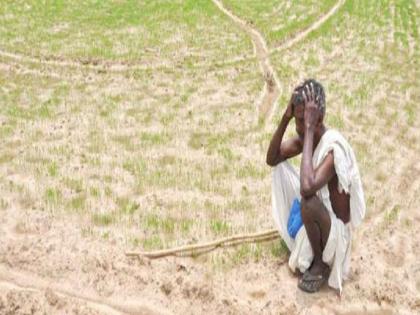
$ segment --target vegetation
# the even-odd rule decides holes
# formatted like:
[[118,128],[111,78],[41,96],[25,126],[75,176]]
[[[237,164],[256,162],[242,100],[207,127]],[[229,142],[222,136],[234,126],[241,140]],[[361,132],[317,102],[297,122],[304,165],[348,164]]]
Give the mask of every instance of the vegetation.
[[[408,182],[416,177],[412,164],[420,150],[418,117],[420,100],[419,9],[413,0],[390,0],[374,1],[348,0],[325,24],[288,50],[273,53],[270,58],[282,85],[282,92],[272,120],[258,123],[256,104],[264,84],[249,36],[208,0],[160,1],[74,1],[69,5],[63,1],[43,3],[36,1],[4,1],[0,8],[0,134],[3,144],[0,148],[0,189],[11,193],[0,200],[0,211],[16,198],[25,209],[41,209],[62,217],[72,215],[88,220],[94,225],[83,230],[84,235],[99,233],[106,240],[113,238],[113,228],[125,227],[126,242],[148,250],[209,240],[237,233],[254,232],[272,227],[270,169],[264,163],[268,143],[293,88],[304,78],[315,77],[325,85],[327,97],[327,124],[342,131],[354,147],[362,174],[370,213],[381,213],[388,226],[405,213],[401,194],[413,207],[417,192],[392,177],[395,171]],[[306,28],[335,5],[335,1],[273,1],[223,0],[226,7],[258,29],[272,48]],[[233,264],[263,257],[282,257],[286,252],[284,244],[274,241],[267,244],[245,245],[210,258],[216,264],[229,262]],[[293,122],[288,131],[289,136],[294,130]]]

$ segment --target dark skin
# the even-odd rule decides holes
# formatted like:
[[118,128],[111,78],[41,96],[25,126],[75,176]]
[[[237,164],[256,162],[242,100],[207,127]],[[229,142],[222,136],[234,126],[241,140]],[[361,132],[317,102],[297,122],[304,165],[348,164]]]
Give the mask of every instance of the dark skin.
[[[305,88],[303,96],[304,104],[293,104],[293,95],[275,133],[272,138],[267,154],[267,165],[274,166],[283,161],[302,153],[302,157],[300,169],[300,179],[302,211],[302,218],[314,255],[314,259],[309,271],[313,275],[321,275],[327,266],[322,260],[322,254],[327,241],[331,225],[331,221],[326,208],[316,195],[318,190],[328,183],[331,204],[335,215],[345,223],[349,223],[350,215],[350,196],[344,192],[338,193],[338,180],[334,166],[334,158],[332,150],[317,168],[313,167],[312,158],[315,149],[326,129],[323,120],[323,116],[318,107],[313,86]],[[296,130],[297,136],[283,142],[283,136],[291,119],[295,119]]]

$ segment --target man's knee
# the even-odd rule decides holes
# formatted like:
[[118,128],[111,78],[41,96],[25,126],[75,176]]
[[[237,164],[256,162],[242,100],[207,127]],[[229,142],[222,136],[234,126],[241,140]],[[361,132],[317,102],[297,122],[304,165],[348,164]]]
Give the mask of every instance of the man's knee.
[[305,222],[309,222],[315,220],[316,217],[319,210],[320,201],[316,195],[309,197],[302,197],[301,202],[301,210],[302,220]]

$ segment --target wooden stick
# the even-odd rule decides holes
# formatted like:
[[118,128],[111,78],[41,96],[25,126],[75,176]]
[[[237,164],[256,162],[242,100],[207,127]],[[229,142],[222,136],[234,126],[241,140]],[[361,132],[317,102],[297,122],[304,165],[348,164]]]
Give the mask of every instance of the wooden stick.
[[266,241],[275,239],[279,237],[278,231],[274,229],[268,231],[250,234],[242,235],[237,235],[230,237],[228,237],[218,240],[200,244],[188,245],[174,248],[155,251],[149,252],[126,252],[126,256],[141,256],[151,258],[159,258],[172,255],[182,254],[189,253],[193,255],[198,253],[202,251],[214,249],[218,247],[232,246],[237,245],[244,243],[257,242],[262,241]]
[[[204,247],[197,250],[179,252],[170,255],[181,257],[192,256],[197,256],[205,254],[218,248],[224,248],[228,247],[237,246],[241,244],[263,242],[273,240],[278,238],[280,236],[276,235],[270,235],[261,238],[247,239],[243,239],[239,241],[223,243],[216,246],[210,247]],[[155,256],[157,255],[153,256],[154,257],[149,256],[150,259],[155,258],[159,258],[167,256],[168,255],[162,256],[161,255]]]
[[141,256],[146,257],[152,259],[156,258],[160,258],[173,255],[174,256],[193,256],[202,254],[210,251],[215,249],[219,247],[224,247],[233,246],[245,243],[259,242],[272,240],[278,238],[278,235],[271,235],[260,238],[248,239],[243,239],[239,241],[215,244],[207,244],[199,245],[201,244],[170,249],[151,252],[127,252],[126,255],[129,256]]

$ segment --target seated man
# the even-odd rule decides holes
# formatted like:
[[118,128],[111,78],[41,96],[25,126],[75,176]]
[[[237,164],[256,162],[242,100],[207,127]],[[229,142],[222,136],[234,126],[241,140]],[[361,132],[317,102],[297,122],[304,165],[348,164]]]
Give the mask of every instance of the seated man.
[[[290,250],[289,266],[294,272],[297,268],[304,274],[297,284],[299,288],[307,292],[316,292],[328,278],[328,285],[342,292],[342,283],[349,271],[351,240],[351,229],[358,226],[364,217],[365,213],[364,197],[359,172],[353,151],[348,143],[338,131],[329,129],[324,125],[325,107],[325,94],[321,84],[311,78],[295,89],[279,125],[272,138],[267,154],[267,164],[274,167],[273,172],[272,203],[274,220],[281,236]],[[300,200],[303,226],[299,229],[294,239],[288,232],[288,223],[291,207],[295,199]],[[295,119],[297,136],[283,142],[283,136],[292,117]],[[300,175],[286,160],[302,153]]]

